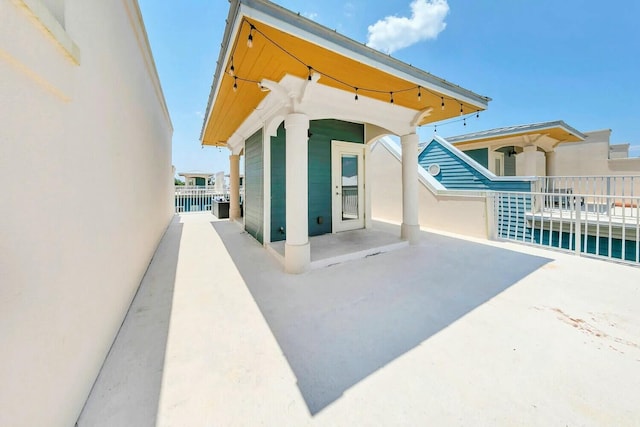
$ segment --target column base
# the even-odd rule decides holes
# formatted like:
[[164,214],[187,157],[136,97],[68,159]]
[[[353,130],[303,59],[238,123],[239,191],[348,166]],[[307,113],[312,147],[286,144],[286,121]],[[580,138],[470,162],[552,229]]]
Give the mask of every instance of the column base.
[[237,221],[240,220],[241,216],[240,214],[240,210],[239,207],[236,211],[236,209],[230,209],[229,214],[229,220],[233,221]]
[[412,245],[419,243],[420,231],[420,225],[411,225],[403,223],[401,225],[401,238],[408,241]]
[[291,274],[299,274],[308,270],[310,265],[310,244],[308,243],[301,245],[291,245],[285,242],[285,272]]

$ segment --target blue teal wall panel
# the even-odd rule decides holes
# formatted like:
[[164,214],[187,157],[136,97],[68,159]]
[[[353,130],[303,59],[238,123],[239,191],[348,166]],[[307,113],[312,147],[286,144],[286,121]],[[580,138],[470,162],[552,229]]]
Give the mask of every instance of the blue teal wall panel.
[[263,243],[264,204],[264,191],[263,182],[264,165],[263,142],[263,132],[261,129],[245,141],[245,191],[244,204],[245,230],[261,243]]
[[271,242],[285,240],[286,236],[286,173],[285,164],[286,160],[285,139],[285,132],[284,123],[281,123],[277,131],[277,135],[271,137]]
[[[309,224],[309,235],[314,236],[332,232],[332,200],[331,177],[331,140],[359,143],[364,143],[364,125],[337,120],[327,119],[310,121],[309,158],[309,173],[308,182],[309,204],[308,208]],[[321,217],[321,224],[318,223]]]
[[[364,125],[331,119],[311,121],[309,131],[311,135],[308,142],[308,195],[309,199],[308,210],[308,224],[310,236],[320,235],[332,232],[332,202],[331,179],[331,140],[337,140],[358,143],[364,143]],[[285,171],[286,153],[285,145],[286,131],[282,123],[275,137],[271,138],[271,187],[272,192],[271,203],[271,241],[285,240],[286,236],[286,175]]]
[[482,148],[478,149],[467,150],[463,152],[484,167],[488,168],[488,148]]

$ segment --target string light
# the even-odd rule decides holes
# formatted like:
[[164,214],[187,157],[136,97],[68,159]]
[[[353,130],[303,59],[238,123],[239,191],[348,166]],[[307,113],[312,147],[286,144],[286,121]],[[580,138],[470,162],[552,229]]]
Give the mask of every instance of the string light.
[[252,34],[255,27],[253,24],[250,24],[250,30],[247,42],[247,46],[248,48],[252,48],[253,46],[253,36]]
[[437,125],[434,125],[434,133],[437,133]]
[[463,126],[467,127],[466,126],[467,124],[466,123],[466,118],[464,118],[463,121]]
[[[253,35],[254,31],[262,36],[269,42],[277,48],[301,64],[307,67],[308,73],[307,80],[313,81],[313,74],[315,73],[332,80],[339,84],[352,88],[354,91],[354,99],[357,103],[359,99],[359,92],[363,91],[375,94],[381,94],[388,93],[390,97],[389,102],[395,104],[394,94],[412,91],[417,89],[417,98],[420,103],[422,99],[422,89],[435,97],[440,96],[441,104],[441,110],[445,111],[445,96],[431,90],[418,85],[406,88],[389,91],[373,88],[365,88],[353,86],[339,78],[315,69],[293,53],[289,51],[266,34],[262,33],[257,27],[250,22],[247,22],[250,27],[247,42],[247,48],[253,48]],[[238,87],[237,82],[238,80],[246,82],[257,83],[261,91],[268,91],[269,89],[262,86],[261,82],[237,76],[235,68],[233,55],[232,54],[228,74],[234,78],[233,90],[237,91]],[[456,99],[446,95],[447,100],[460,103],[460,116],[464,115],[464,105]],[[479,118],[479,110],[476,110],[476,117]],[[466,119],[463,124],[466,126]]]
[[235,76],[235,69],[233,61],[233,57],[231,57],[231,63],[229,71],[229,75],[231,76]]

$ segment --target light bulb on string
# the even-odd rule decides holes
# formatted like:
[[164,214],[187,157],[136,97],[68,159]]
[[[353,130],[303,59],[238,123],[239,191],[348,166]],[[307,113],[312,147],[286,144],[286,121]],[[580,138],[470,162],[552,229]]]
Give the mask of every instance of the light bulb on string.
[[390,103],[393,104],[394,104],[394,101],[393,92],[390,92]]
[[460,114],[462,117],[463,113],[463,105],[464,104],[460,103]]
[[421,101],[421,88],[422,87],[418,86],[418,101]]
[[476,118],[479,119],[479,109],[476,113]]
[[357,88],[353,88],[355,89],[355,93],[354,100],[357,102],[359,98],[358,95],[358,88],[356,87]]
[[237,82],[237,76],[234,76],[234,80],[233,91],[236,92],[237,92],[238,87]]
[[445,108],[444,98],[442,96],[441,98],[441,110],[444,110]]
[[463,126],[467,127],[466,126],[467,124],[466,123],[466,118],[464,118],[463,121]]
[[313,68],[310,66],[308,66],[308,81],[311,81],[312,79],[312,72]]
[[252,33],[255,28],[253,24],[250,25],[250,30],[249,35],[247,41],[247,46],[248,48],[252,48],[253,46],[253,37]]
[[235,76],[235,69],[233,61],[233,56],[231,59],[231,63],[229,71],[229,75],[231,76]]

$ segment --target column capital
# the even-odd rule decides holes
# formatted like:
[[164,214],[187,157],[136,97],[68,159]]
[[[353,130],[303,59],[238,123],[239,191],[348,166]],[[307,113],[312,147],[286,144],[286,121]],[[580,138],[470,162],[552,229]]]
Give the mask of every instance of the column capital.
[[416,132],[407,134],[401,136],[401,144],[403,145],[413,143],[418,144],[419,142],[419,137]]
[[302,113],[289,113],[285,118],[284,125],[285,123],[285,129],[289,129],[295,127],[302,127],[309,128],[309,118],[306,114]]

